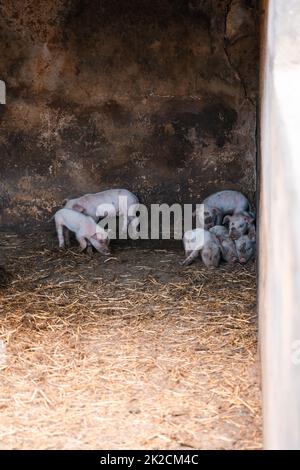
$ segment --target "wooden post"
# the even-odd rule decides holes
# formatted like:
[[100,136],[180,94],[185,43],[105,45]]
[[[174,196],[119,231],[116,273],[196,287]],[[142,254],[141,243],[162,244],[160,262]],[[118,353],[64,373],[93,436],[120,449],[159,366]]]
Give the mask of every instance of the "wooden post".
[[299,0],[270,0],[268,9],[263,62],[261,109],[261,151],[260,172],[261,184],[259,234],[259,304],[263,397],[264,435],[264,444],[266,449],[300,449],[300,4]]

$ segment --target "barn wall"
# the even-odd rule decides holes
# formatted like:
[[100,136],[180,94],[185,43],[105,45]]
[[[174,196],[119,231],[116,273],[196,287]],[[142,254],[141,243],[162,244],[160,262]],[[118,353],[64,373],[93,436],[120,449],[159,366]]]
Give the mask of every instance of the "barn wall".
[[1,44],[0,77],[7,85],[7,105],[0,105],[0,212],[5,221],[43,218],[66,197],[111,187],[127,187],[137,193],[143,202],[189,202],[201,199],[213,190],[227,188],[242,189],[253,201],[255,192],[256,126],[256,106],[258,57],[257,13],[256,0],[103,0],[99,1],[77,0],[7,0],[0,3],[0,38]]

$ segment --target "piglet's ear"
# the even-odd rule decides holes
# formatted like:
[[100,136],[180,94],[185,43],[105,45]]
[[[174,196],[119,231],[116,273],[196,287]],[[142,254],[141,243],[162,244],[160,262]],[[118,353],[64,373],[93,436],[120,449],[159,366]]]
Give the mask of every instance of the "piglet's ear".
[[228,214],[227,216],[224,217],[223,221],[223,225],[225,225],[229,223],[231,218]]
[[93,235],[92,235],[91,239],[92,238],[98,241],[106,240],[107,239],[107,235],[106,232],[102,232],[101,231],[97,232]]
[[84,213],[85,209],[79,204],[74,204],[72,208],[74,210],[81,213]]
[[256,220],[250,215],[246,215],[245,217],[244,215],[244,220],[249,223],[252,223]]

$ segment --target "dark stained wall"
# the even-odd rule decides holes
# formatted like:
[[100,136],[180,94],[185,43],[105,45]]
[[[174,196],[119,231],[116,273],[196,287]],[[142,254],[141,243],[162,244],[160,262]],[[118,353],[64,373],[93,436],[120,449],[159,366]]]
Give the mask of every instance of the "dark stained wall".
[[45,217],[67,197],[114,187],[125,187],[137,193],[142,202],[198,202],[212,191],[227,188],[241,189],[253,200],[255,191],[256,131],[256,100],[258,84],[258,52],[257,9],[255,0],[33,0],[0,0],[0,79],[5,80],[7,88],[7,105],[0,105],[0,211],[6,221]]

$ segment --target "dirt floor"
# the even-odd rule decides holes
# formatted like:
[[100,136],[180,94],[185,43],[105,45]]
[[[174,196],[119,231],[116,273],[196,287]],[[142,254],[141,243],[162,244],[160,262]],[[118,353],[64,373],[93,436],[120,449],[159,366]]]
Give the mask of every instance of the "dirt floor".
[[9,286],[0,290],[0,449],[7,449],[233,449],[254,449],[262,447],[259,372],[257,361],[256,280],[254,262],[244,267],[223,265],[217,270],[207,270],[198,262],[184,269],[178,263],[184,258],[180,247],[150,249],[145,246],[113,246],[113,255],[109,258],[78,253],[76,246],[65,252],[58,252],[54,232],[37,227],[29,231],[4,230],[0,234],[0,249],[5,255],[7,269],[12,275]]

